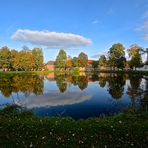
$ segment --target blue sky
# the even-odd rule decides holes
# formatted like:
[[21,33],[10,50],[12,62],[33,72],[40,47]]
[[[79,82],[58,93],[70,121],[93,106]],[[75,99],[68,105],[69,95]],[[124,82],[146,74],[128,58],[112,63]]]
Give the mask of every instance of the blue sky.
[[[112,44],[120,42],[127,48],[132,44],[136,43],[144,48],[148,47],[148,0],[0,0],[0,47],[7,45],[11,48],[14,48],[21,51],[22,46],[26,44],[29,48],[38,47],[42,47],[44,54],[45,62],[55,59],[56,56],[60,48],[64,48],[69,56],[77,56],[81,51],[87,53],[90,59],[98,59],[98,55],[106,52],[110,48]],[[55,46],[52,44],[55,43]]]

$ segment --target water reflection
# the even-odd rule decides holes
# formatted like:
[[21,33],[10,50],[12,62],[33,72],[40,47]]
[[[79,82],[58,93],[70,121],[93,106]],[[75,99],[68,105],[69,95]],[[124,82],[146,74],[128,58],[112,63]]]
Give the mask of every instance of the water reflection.
[[148,111],[148,79],[145,79],[144,84],[144,86],[142,87],[144,87],[142,91],[144,92],[142,92],[141,103],[140,101],[141,105],[141,107],[140,105],[141,109],[142,109],[146,111]]
[[6,97],[6,98],[11,96],[13,94],[11,93],[16,93],[21,92],[25,94],[27,97],[30,93],[34,93],[35,95],[39,95],[43,93],[43,89],[44,85],[43,78],[41,78],[37,75],[5,75],[0,77],[0,91],[2,95]]
[[[29,108],[51,107],[55,107],[57,111],[58,106],[63,106],[61,110],[64,109],[65,111],[65,106],[72,106],[66,110],[71,110],[71,113],[66,115],[73,114],[73,108],[80,115],[82,111],[89,116],[98,114],[102,113],[117,112],[122,109],[121,104],[125,107],[129,105],[135,107],[140,106],[144,110],[148,110],[148,80],[142,76],[136,76],[106,73],[101,73],[97,75],[84,75],[79,76],[65,75],[58,75],[50,74],[45,76],[37,75],[24,75],[19,74],[15,75],[5,75],[0,77],[0,105],[7,102],[11,103],[15,103],[24,107]],[[13,101],[7,101],[3,98],[12,98]],[[118,104],[115,107],[114,104]]]
[[87,88],[88,84],[88,77],[86,76],[71,76],[67,75],[69,76],[57,75],[55,79],[57,86],[62,94],[64,92],[67,90],[67,84],[74,84],[72,85],[77,86],[81,89],[79,90],[85,90],[83,89]]
[[127,93],[130,98],[131,98],[132,106],[134,107],[136,104],[137,99],[141,99],[140,98],[142,94],[142,90],[143,91],[141,87],[140,86],[142,80],[141,77],[137,76],[130,76],[130,85],[129,83]]
[[62,94],[63,93],[66,91],[67,87],[67,83],[66,78],[62,75],[60,75],[55,78],[57,86]]
[[57,91],[49,93],[47,93],[42,95],[36,96],[32,96],[25,98],[27,99],[17,100],[15,103],[20,106],[30,109],[38,107],[44,107],[57,106],[70,105],[83,102],[84,101],[89,100],[90,98],[90,96],[88,94],[79,92],[79,91],[70,92],[62,93],[62,94]]
[[108,86],[109,90],[108,88],[109,93],[112,97],[112,98],[116,99],[120,99],[122,97],[124,89],[125,81],[125,77],[124,79],[123,75],[118,75],[118,76],[111,78],[108,79]]

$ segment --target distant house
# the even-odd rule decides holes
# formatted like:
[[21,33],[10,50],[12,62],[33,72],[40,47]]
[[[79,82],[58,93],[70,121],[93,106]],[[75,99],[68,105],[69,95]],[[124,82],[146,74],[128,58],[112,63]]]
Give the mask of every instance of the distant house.
[[48,61],[48,63],[44,65],[44,67],[46,70],[53,71],[55,70],[55,61]]
[[146,71],[148,71],[148,65],[144,65],[143,67],[139,68],[137,68],[137,70]]
[[88,60],[87,69],[88,70],[92,70],[93,68],[94,70],[93,65],[94,60]]
[[107,66],[99,66],[99,70],[112,70],[112,67],[105,65]]

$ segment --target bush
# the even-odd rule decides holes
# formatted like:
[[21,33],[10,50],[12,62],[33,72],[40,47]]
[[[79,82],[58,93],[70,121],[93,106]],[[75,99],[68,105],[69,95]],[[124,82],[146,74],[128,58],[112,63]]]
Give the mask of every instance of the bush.
[[79,69],[80,68],[76,67],[74,69],[73,67],[72,74],[75,75],[79,75]]

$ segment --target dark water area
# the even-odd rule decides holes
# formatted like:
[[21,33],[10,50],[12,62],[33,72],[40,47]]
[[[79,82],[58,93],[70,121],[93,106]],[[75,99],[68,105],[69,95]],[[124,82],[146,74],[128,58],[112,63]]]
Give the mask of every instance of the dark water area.
[[54,74],[44,75],[24,75],[19,74],[11,75],[4,75],[0,76],[0,107],[1,109],[8,105],[12,105],[14,104],[24,108],[28,110],[32,110],[36,114],[40,116],[68,116],[72,117],[76,119],[84,119],[90,117],[96,117],[106,115],[111,115],[128,109],[129,107],[134,108],[140,108],[146,110],[148,109],[148,80],[145,76],[133,75],[125,75],[106,73],[101,73],[97,75],[92,75],[86,76],[84,73],[80,76],[69,76],[63,75],[55,76]]

